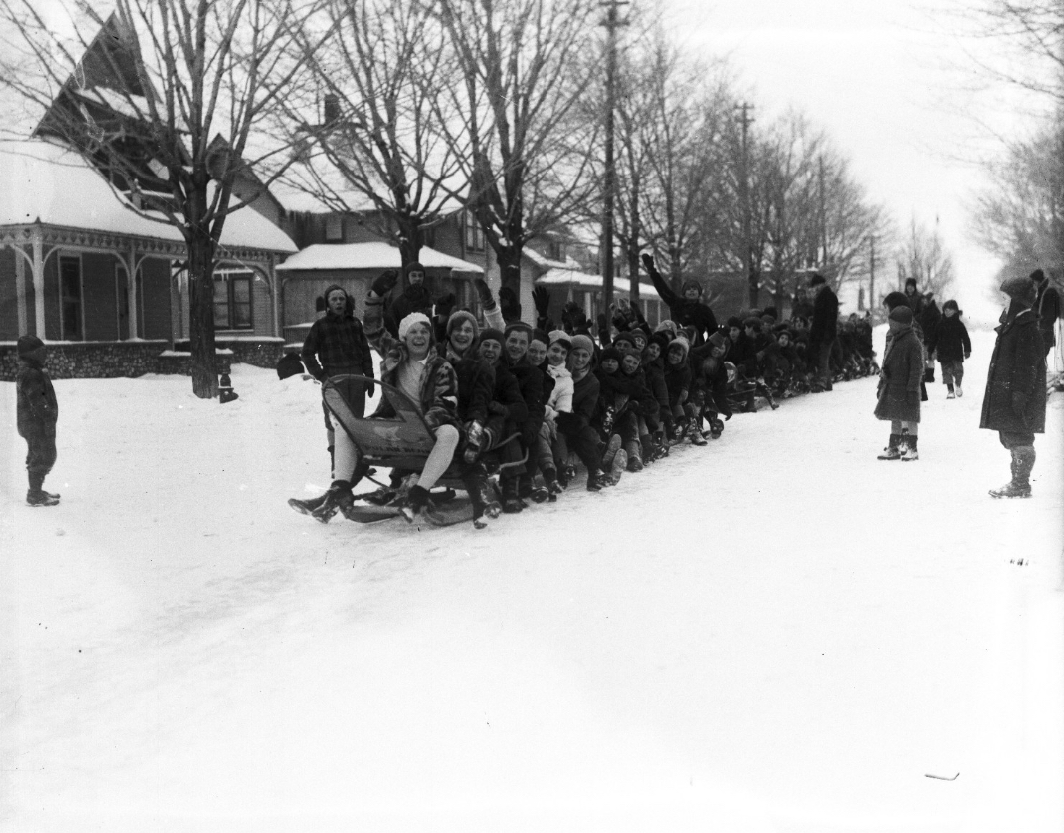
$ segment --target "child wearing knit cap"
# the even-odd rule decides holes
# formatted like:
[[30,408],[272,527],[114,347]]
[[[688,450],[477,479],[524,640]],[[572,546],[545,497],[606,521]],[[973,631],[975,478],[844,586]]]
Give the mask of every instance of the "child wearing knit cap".
[[963,396],[962,382],[964,373],[963,362],[971,356],[971,342],[966,328],[961,319],[962,314],[956,300],[949,300],[943,305],[942,316],[933,332],[929,334],[927,346],[929,353],[936,356],[941,366],[943,383],[948,387],[947,400]]
[[892,310],[888,319],[890,336],[881,367],[875,415],[879,420],[891,421],[891,432],[887,447],[878,459],[912,461],[918,459],[917,444],[917,430],[920,419],[921,386],[924,373],[923,347],[913,328],[914,313],[906,304]]
[[57,398],[49,375],[44,367],[48,350],[43,342],[35,336],[25,335],[17,340],[17,352],[20,364],[16,381],[17,397],[17,432],[27,441],[28,451],[26,461],[29,483],[26,504],[33,507],[48,507],[59,504],[60,495],[43,491],[43,482],[56,463],[56,427],[58,416]]

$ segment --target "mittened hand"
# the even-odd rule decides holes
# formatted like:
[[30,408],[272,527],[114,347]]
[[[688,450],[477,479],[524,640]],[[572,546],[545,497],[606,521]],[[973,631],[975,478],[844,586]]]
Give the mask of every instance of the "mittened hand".
[[906,400],[907,404],[915,406],[919,405],[920,401],[920,391],[906,391]]
[[546,317],[548,313],[549,299],[549,293],[546,287],[540,286],[535,286],[532,291],[532,298],[539,317]]
[[644,266],[648,273],[652,271],[655,267],[655,263],[653,257],[649,254],[645,253],[641,255],[641,260]]
[[1013,411],[1019,416],[1023,417],[1025,414],[1027,402],[1027,395],[1019,392],[1014,392],[1011,397],[1012,407]]
[[437,298],[435,302],[436,314],[444,318],[448,317],[452,310],[456,301],[456,297],[454,293],[447,293]]
[[478,294],[479,299],[483,307],[487,310],[494,310],[496,303],[488,284],[481,278],[474,279],[474,285]]
[[509,415],[509,410],[507,406],[497,401],[492,401],[488,406],[488,411],[493,414],[505,416]]
[[384,297],[394,288],[398,281],[399,275],[396,270],[386,270],[375,279],[371,285],[371,290],[380,297]]
[[964,355],[964,359],[967,360],[970,358],[970,352],[965,352]]

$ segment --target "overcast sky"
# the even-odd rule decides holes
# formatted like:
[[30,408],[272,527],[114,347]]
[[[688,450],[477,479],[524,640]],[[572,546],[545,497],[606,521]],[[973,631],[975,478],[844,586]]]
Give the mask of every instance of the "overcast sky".
[[964,68],[972,66],[964,51],[972,43],[945,33],[955,31],[940,11],[947,6],[957,7],[959,0],[811,0],[666,0],[677,20],[679,37],[695,50],[725,55],[759,108],[754,117],[767,121],[792,106],[826,129],[840,151],[852,161],[854,173],[868,187],[873,198],[886,204],[904,228],[912,215],[929,224],[939,219],[941,232],[954,256],[958,277],[957,296],[969,317],[994,313],[984,289],[999,265],[969,238],[969,214],[973,189],[982,184],[982,171],[970,161],[996,150],[982,124],[1000,131],[1023,130],[1025,119],[1015,92],[1003,88],[971,89],[980,79]]

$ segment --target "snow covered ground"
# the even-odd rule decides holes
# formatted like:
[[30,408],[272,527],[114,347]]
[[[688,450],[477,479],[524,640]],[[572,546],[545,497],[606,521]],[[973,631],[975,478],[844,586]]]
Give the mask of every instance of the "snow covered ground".
[[873,418],[875,379],[839,384],[833,393],[786,401],[778,411],[735,416],[718,442],[681,451],[599,495],[577,489],[484,531],[315,522],[290,511],[284,501],[328,485],[318,388],[240,364],[232,375],[240,400],[224,406],[194,399],[187,379],[59,380],[59,463],[46,486],[64,497],[54,510],[24,507],[24,443],[15,435],[13,384],[0,384],[0,618],[0,829],[15,831],[777,831],[811,833],[902,831],[1052,831],[1064,830],[1064,399],[1051,399],[1047,434],[1038,438],[1033,500],[993,501],[986,490],[1008,480],[1008,454],[976,424],[993,333],[977,333],[962,400],[946,401],[938,383],[925,406],[918,463],[878,462],[889,428]]

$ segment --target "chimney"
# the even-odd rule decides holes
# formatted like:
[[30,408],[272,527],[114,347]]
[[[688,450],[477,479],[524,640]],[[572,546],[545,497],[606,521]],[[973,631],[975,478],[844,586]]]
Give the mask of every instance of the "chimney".
[[324,97],[324,125],[330,125],[339,120],[340,116],[340,105],[338,95],[334,93],[326,93]]

